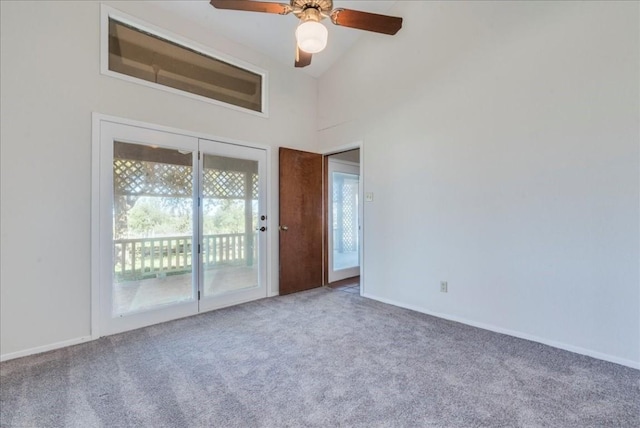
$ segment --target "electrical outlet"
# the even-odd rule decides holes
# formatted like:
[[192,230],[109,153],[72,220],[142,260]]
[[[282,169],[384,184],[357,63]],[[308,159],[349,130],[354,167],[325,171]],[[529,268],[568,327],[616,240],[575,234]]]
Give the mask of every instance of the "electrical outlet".
[[447,293],[448,291],[448,283],[445,281],[441,281],[440,284],[440,291],[444,293]]

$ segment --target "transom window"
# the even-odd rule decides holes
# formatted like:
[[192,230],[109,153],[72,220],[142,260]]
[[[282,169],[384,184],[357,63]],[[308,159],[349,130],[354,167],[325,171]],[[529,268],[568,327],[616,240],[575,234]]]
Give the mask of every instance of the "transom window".
[[264,73],[255,72],[215,57],[131,24],[108,14],[108,44],[107,67],[108,71],[133,78],[137,81],[163,88],[168,88],[260,113],[265,113],[263,95]]

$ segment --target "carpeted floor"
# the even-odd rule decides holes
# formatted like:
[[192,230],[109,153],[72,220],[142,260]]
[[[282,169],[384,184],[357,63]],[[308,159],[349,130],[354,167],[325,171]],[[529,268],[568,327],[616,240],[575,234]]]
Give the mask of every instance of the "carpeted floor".
[[321,427],[344,426],[375,427],[640,427],[640,371],[379,303],[354,294],[322,288],[292,295],[267,299],[101,339],[97,341],[0,364],[1,427],[213,427]]

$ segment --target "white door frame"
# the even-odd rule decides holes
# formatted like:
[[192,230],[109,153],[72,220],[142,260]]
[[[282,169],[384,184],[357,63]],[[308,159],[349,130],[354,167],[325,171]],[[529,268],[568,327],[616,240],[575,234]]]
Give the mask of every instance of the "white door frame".
[[[91,222],[91,339],[97,339],[102,336],[112,333],[107,330],[101,330],[100,309],[101,301],[105,300],[101,293],[100,281],[110,280],[112,275],[109,261],[105,262],[105,258],[112,259],[111,251],[112,233],[111,215],[104,215],[102,200],[112,200],[112,175],[108,181],[101,177],[101,165],[104,161],[105,156],[112,156],[112,152],[108,153],[102,150],[101,139],[103,130],[116,124],[136,127],[141,129],[171,134],[171,147],[175,147],[174,139],[177,135],[176,141],[196,141],[196,153],[198,139],[210,140],[231,145],[265,150],[264,175],[266,179],[265,190],[271,188],[271,148],[268,146],[170,127],[117,117],[94,112],[92,116],[92,169]],[[266,230],[264,234],[265,249],[263,281],[265,290],[271,290],[271,269],[272,257],[269,250],[273,231],[271,206],[265,196]],[[177,311],[173,314],[174,318],[192,315],[191,310],[185,312]],[[241,301],[230,300],[214,308],[241,303]],[[147,321],[149,325],[159,322],[150,315]],[[193,150],[189,142],[184,148],[188,150]],[[111,170],[108,174],[112,174],[112,168],[105,168]],[[199,217],[194,214],[194,220]],[[195,275],[199,273],[194,269]]]

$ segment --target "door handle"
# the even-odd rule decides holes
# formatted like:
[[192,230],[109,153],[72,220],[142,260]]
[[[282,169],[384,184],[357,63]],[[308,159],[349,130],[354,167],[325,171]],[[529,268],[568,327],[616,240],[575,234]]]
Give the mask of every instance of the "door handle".
[[254,229],[257,231],[263,232],[266,231],[266,227],[264,226],[263,226],[259,228]]
[[282,231],[286,231],[288,230],[288,226],[284,225],[280,226],[279,225],[279,229]]

